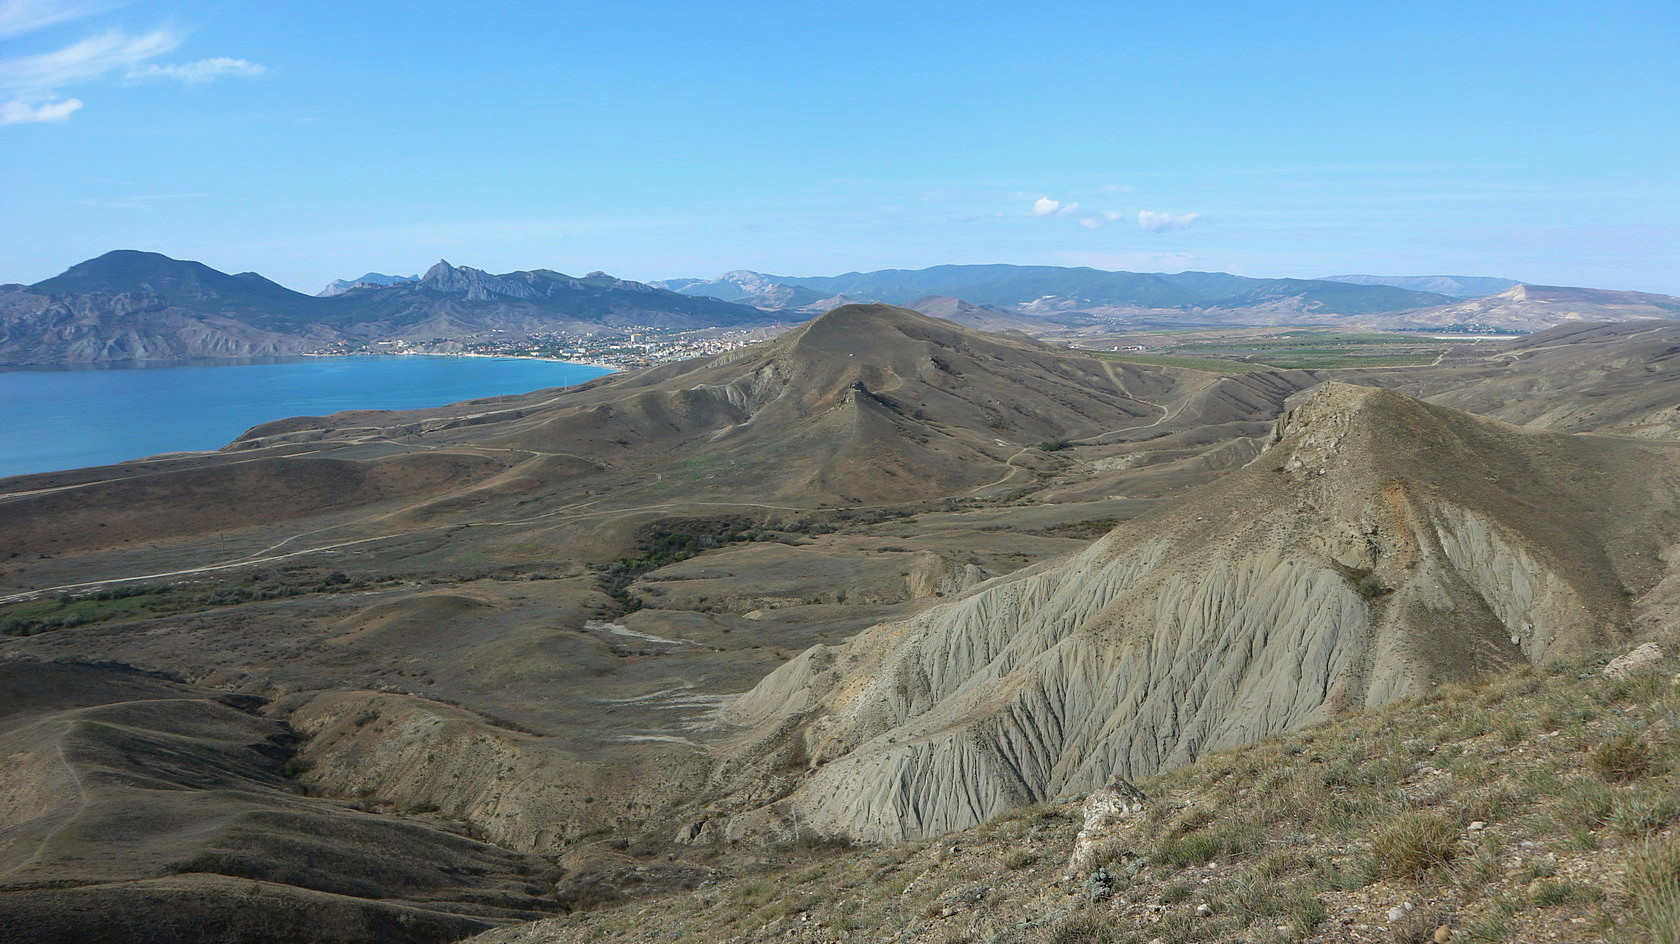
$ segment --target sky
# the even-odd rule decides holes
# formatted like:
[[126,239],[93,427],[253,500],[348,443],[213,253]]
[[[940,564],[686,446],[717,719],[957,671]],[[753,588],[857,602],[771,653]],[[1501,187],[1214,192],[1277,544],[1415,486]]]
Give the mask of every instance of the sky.
[[955,263],[1083,265],[1139,271],[1219,270],[1254,276],[1459,274],[1680,294],[1680,7],[1678,0],[1307,2],[709,2],[521,3],[0,0],[0,281],[34,282],[113,248],[148,249],[233,272],[255,270],[303,292],[369,271],[414,275],[440,258],[497,272],[542,267],[642,279],[713,276],[731,268],[801,276]]

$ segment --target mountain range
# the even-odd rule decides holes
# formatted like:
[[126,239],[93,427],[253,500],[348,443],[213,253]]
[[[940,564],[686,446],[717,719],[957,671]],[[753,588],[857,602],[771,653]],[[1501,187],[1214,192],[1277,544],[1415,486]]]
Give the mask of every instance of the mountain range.
[[229,275],[203,265],[148,252],[118,250],[76,265],[60,275],[35,284],[0,286],[0,364],[38,364],[180,358],[286,355],[375,340],[456,340],[495,333],[518,336],[547,332],[585,334],[643,326],[687,329],[768,323],[775,320],[758,309],[709,298],[682,295],[595,271],[579,279],[546,269],[495,274],[440,261],[416,281],[403,280],[384,285],[363,282],[327,297],[300,294],[253,273]]
[[[233,275],[156,253],[120,250],[73,266],[63,274],[31,285],[0,285],[0,364],[50,364],[294,354],[397,341],[447,353],[466,341],[504,341],[557,333],[572,335],[620,334],[638,328],[681,330],[785,325],[851,302],[879,302],[932,311],[973,327],[1073,338],[1084,332],[1149,327],[1325,325],[1377,330],[1463,328],[1533,331],[1568,322],[1668,318],[1680,313],[1680,299],[1641,293],[1526,285],[1476,277],[1339,276],[1332,279],[1257,279],[1216,272],[1140,273],[1046,266],[958,265],[816,277],[786,277],[736,270],[712,280],[680,279],[644,284],[593,271],[580,278],[545,269],[494,273],[441,261],[416,279],[369,273],[361,279],[336,281],[318,296],[303,295],[251,272]],[[1498,294],[1466,299],[1415,288],[1425,285],[1459,294],[1506,285]]]
[[686,294],[706,295],[757,304],[759,299],[801,300],[801,304],[837,298],[902,305],[925,296],[954,296],[976,304],[1021,308],[1043,313],[1100,308],[1160,309],[1164,310],[1239,309],[1283,302],[1299,310],[1352,315],[1430,307],[1450,301],[1450,296],[1385,285],[1291,279],[1259,279],[1209,272],[1153,273],[1115,272],[1082,267],[996,265],[947,265],[915,270],[892,269],[827,277],[794,277],[735,271],[710,281],[678,280],[655,283]]
[[323,297],[341,294],[350,289],[361,286],[380,286],[419,281],[419,276],[393,276],[370,272],[356,278],[348,280],[335,280],[324,287],[317,295]]
[[1522,283],[1510,279],[1474,276],[1388,276],[1366,275],[1339,275],[1322,277],[1320,281],[1331,281],[1364,285],[1383,285],[1462,298],[1477,297],[1495,294],[1512,288]]

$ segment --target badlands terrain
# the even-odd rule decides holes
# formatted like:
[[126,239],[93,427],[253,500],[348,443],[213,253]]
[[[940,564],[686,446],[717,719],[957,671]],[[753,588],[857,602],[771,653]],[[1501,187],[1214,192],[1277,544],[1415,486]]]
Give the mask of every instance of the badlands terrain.
[[[1653,639],[1671,647],[1680,608],[1680,322],[1572,323],[1511,340],[1454,345],[1414,367],[1194,369],[1048,345],[1019,332],[1015,312],[949,301],[944,311],[993,320],[994,335],[886,304],[842,305],[762,345],[569,387],[405,413],[366,411],[282,420],[252,429],[226,449],[0,480],[0,741],[0,936],[9,941],[451,941],[486,932],[488,940],[1431,940],[1653,940],[1672,822],[1672,659],[1605,680],[1601,661]],[[1143,785],[1143,807],[1082,819],[1116,777]],[[1075,832],[1087,825],[1106,851],[1073,856]],[[1590,799],[1603,817],[1558,820]]]

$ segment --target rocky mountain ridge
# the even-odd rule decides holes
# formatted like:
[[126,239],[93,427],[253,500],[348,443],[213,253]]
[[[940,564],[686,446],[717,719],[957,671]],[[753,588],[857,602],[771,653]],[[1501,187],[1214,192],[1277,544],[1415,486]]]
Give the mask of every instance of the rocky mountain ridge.
[[578,279],[548,270],[494,274],[441,261],[417,281],[357,285],[326,297],[297,294],[252,272],[229,276],[198,263],[127,250],[111,252],[37,284],[0,289],[0,364],[44,364],[180,358],[285,355],[321,350],[337,343],[357,344],[377,340],[459,339],[492,332],[513,337],[542,332],[586,333],[637,326],[688,328],[768,324],[774,319],[757,309],[708,298],[684,296],[596,271]]

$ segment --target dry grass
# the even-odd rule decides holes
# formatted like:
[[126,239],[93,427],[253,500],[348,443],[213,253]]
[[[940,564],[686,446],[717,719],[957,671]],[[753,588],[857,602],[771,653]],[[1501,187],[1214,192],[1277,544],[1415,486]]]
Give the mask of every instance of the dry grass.
[[[1437,689],[1430,697],[1342,717],[1335,722],[1204,759],[1138,783],[1155,800],[1134,824],[1100,842],[1104,894],[1092,895],[1087,875],[1062,881],[1079,823],[1078,797],[1028,807],[951,837],[834,855],[807,869],[725,883],[704,908],[689,898],[555,921],[555,942],[666,940],[683,942],[890,940],[930,944],[956,940],[1144,944],[1150,941],[1330,942],[1346,939],[1338,919],[1349,914],[1395,941],[1424,940],[1450,918],[1453,942],[1527,941],[1548,925],[1571,928],[1617,944],[1680,941],[1680,746],[1660,733],[1680,718],[1680,689],[1667,685],[1614,683],[1597,676],[1597,662],[1579,662]],[[1383,913],[1401,900],[1417,903],[1404,922],[1388,923]]]
[[1422,812],[1406,814],[1379,828],[1372,837],[1372,854],[1378,873],[1386,877],[1404,880],[1416,880],[1425,877],[1430,871],[1451,861],[1458,851],[1459,826],[1438,813]]
[[1634,926],[1656,944],[1680,941],[1680,843],[1671,839],[1642,845],[1627,858],[1626,889]]

